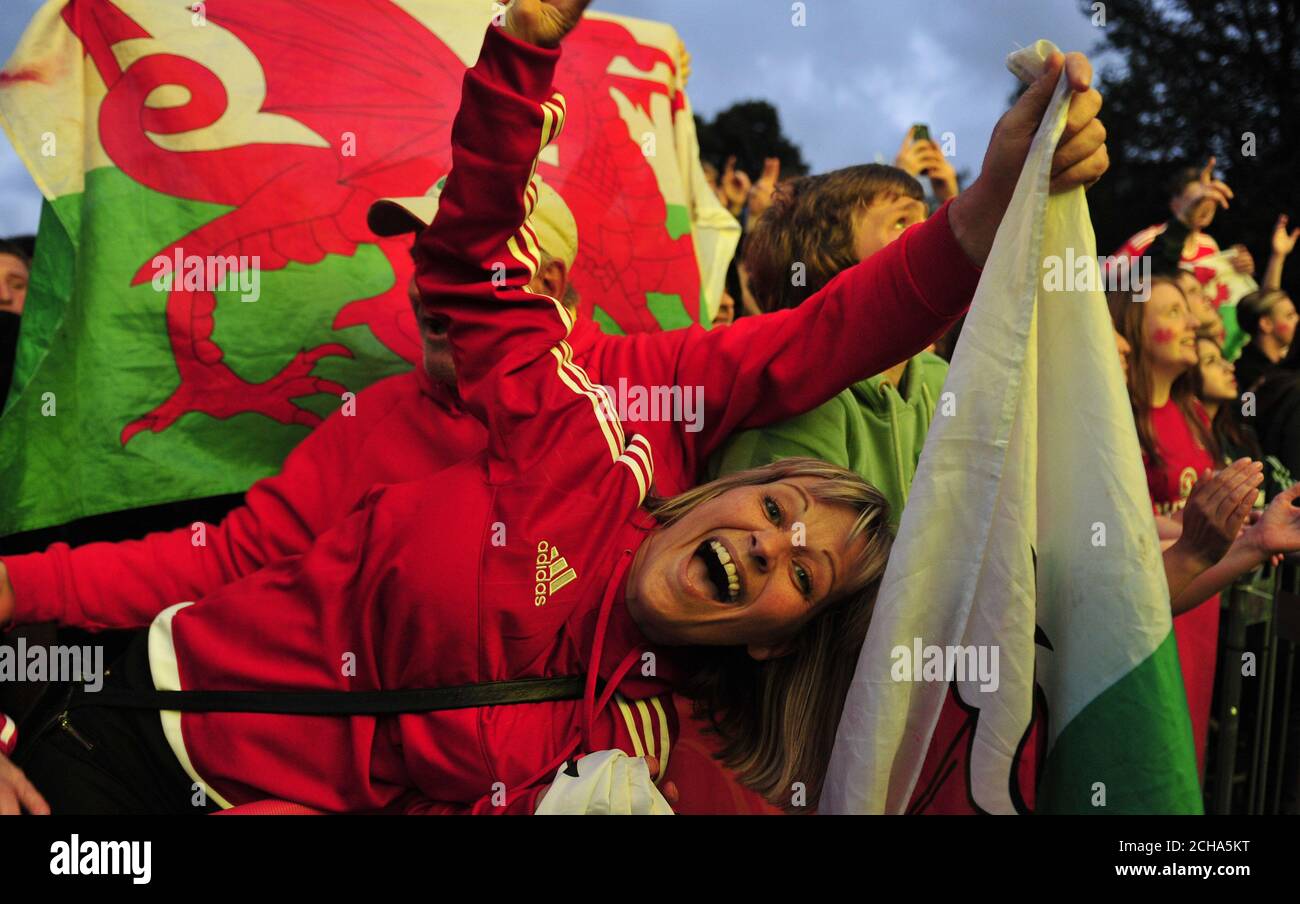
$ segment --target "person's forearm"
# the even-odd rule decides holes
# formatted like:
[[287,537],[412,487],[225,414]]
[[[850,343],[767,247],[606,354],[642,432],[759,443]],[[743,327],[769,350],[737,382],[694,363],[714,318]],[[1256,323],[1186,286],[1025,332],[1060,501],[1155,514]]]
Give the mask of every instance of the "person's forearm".
[[[1182,575],[1190,575],[1189,579],[1181,581],[1179,587],[1175,589],[1174,578],[1170,576],[1170,595],[1172,612],[1176,616],[1189,611],[1221,591],[1242,576],[1261,566],[1267,558],[1247,542],[1238,540],[1222,559],[1207,568],[1203,566],[1198,570],[1190,570],[1186,562],[1176,566]],[[1170,575],[1170,555],[1178,549],[1177,544],[1166,553],[1166,574]],[[1185,556],[1180,553],[1178,557],[1195,562],[1195,556]]]
[[971,262],[980,267],[986,262],[1001,222],[1014,192],[1014,182],[1008,188],[996,186],[988,180],[980,178],[968,190],[958,195],[949,205],[948,214],[949,222],[956,240]]
[[1190,551],[1184,543],[1176,542],[1163,552],[1163,562],[1171,601],[1176,599],[1202,574],[1212,565],[1198,555]]
[[1162,542],[1167,540],[1172,541],[1177,541],[1182,536],[1182,526],[1181,522],[1167,516],[1161,515],[1155,515],[1158,536]]
[[1281,278],[1286,256],[1274,251],[1270,257],[1265,272],[1261,288],[1267,290],[1281,288]]

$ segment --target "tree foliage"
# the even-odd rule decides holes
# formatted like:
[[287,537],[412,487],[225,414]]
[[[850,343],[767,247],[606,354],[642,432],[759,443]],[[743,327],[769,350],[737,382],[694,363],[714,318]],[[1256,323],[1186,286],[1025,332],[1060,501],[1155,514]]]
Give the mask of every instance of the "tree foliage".
[[806,174],[808,170],[800,149],[782,131],[779,115],[775,107],[767,101],[747,100],[720,111],[710,122],[696,116],[696,124],[703,161],[711,163],[721,171],[728,157],[735,154],[737,168],[745,171],[754,181],[760,177],[765,157],[780,158],[782,177]]
[[[1279,213],[1287,213],[1300,225],[1300,20],[1300,11],[1292,0],[1124,0],[1103,3],[1081,0],[1081,10],[1097,24],[1101,43],[1093,52],[1113,52],[1116,61],[1104,67],[1098,84],[1106,100],[1101,116],[1107,128],[1112,163],[1110,173],[1088,193],[1100,251],[1106,254],[1139,229],[1169,217],[1167,183],[1180,167],[1203,166],[1211,155],[1217,157],[1219,171],[1236,194],[1229,210],[1220,211],[1209,231],[1223,246],[1246,243],[1256,260],[1258,277],[1267,261],[1273,224]],[[1294,263],[1283,281],[1294,293],[1300,282]]]

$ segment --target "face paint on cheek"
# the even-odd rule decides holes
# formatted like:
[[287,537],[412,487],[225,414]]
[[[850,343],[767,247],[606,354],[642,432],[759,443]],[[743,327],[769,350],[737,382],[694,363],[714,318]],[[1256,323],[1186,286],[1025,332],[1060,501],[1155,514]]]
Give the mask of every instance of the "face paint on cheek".
[[1152,341],[1159,345],[1167,344],[1173,341],[1175,334],[1173,330],[1169,328],[1162,327],[1155,330],[1152,335]]

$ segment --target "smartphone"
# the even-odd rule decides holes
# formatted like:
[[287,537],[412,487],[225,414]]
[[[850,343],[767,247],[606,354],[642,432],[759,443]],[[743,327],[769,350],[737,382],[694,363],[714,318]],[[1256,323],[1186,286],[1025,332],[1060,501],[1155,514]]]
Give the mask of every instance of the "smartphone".
[[916,123],[912,128],[912,137],[914,141],[931,141],[931,136],[930,131],[927,124],[921,123]]

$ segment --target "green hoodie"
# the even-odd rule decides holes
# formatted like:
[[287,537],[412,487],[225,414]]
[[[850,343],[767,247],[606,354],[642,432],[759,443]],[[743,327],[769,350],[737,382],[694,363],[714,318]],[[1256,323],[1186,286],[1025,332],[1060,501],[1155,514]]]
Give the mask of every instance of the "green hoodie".
[[709,461],[709,478],[762,465],[787,457],[806,456],[821,459],[856,472],[881,491],[890,503],[890,522],[896,529],[916,470],[921,449],[939,401],[948,366],[944,360],[926,351],[909,360],[898,390],[881,375],[858,382],[815,409],[785,422],[737,434]]

